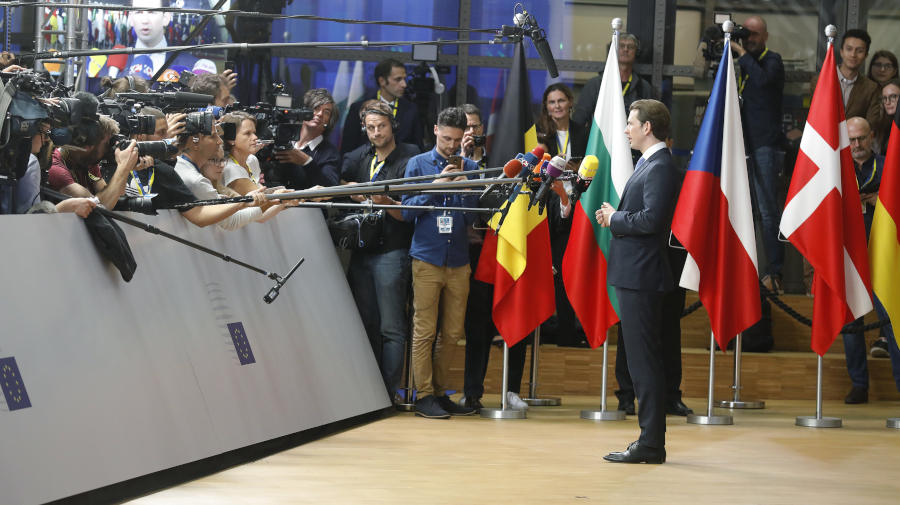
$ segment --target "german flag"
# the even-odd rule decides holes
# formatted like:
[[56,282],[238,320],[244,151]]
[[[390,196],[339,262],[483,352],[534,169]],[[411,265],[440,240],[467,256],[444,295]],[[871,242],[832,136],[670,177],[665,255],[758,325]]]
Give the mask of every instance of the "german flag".
[[[892,124],[882,177],[870,233],[869,246],[869,257],[871,268],[873,291],[894,324],[900,321],[900,285],[897,281],[900,277],[900,225],[900,171],[900,106]],[[896,327],[895,325],[895,338],[897,338]]]

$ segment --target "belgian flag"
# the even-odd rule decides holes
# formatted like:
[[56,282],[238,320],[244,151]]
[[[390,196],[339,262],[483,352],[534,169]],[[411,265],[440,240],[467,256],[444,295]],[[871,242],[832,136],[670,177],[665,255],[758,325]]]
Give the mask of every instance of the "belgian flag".
[[[487,231],[475,278],[494,285],[492,312],[494,324],[509,346],[516,344],[552,315],[555,309],[555,300],[549,232],[546,213],[538,213],[538,205],[528,209],[530,193],[526,189],[503,204],[503,208],[509,207],[507,216],[502,226],[498,228],[500,213],[495,214],[489,223],[494,232]],[[525,63],[523,46],[520,42],[516,47],[492,152],[489,157],[491,166],[502,166],[517,154],[530,151],[537,143],[534,125],[530,110],[530,91]]]

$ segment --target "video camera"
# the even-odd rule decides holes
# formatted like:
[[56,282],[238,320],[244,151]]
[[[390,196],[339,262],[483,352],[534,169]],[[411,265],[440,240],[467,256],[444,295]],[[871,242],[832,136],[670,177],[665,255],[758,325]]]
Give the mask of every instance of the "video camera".
[[262,141],[273,140],[272,144],[266,147],[256,154],[257,158],[262,162],[274,159],[274,152],[291,150],[295,141],[299,140],[303,121],[311,120],[314,114],[313,110],[306,108],[293,108],[293,97],[284,92],[285,85],[276,82],[273,87],[274,92],[270,96],[271,102],[262,102],[251,106],[233,105],[234,110],[241,110],[253,116],[257,125],[257,137]]

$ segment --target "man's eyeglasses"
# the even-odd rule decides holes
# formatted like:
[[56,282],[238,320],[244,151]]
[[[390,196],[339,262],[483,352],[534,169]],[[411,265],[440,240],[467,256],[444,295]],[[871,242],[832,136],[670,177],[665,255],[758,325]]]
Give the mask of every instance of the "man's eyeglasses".
[[480,123],[476,124],[467,124],[466,128],[467,130],[472,129],[477,129],[481,127],[483,125]]
[[882,102],[886,104],[894,103],[898,101],[898,98],[900,98],[900,94],[889,94],[891,95],[883,96],[882,98]]

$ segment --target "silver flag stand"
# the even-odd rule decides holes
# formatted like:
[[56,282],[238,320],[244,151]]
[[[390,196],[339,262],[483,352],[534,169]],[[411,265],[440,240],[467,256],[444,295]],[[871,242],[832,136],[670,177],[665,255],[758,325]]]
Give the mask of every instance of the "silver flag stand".
[[[617,421],[626,419],[626,412],[618,410],[607,410],[607,386],[608,364],[608,338],[604,341],[603,348],[601,397],[601,406],[600,410],[594,410],[590,409],[582,410],[580,416],[583,419],[599,421]],[[622,345],[621,342],[617,345]]]
[[716,341],[711,331],[710,350],[710,364],[708,398],[708,406],[707,415],[698,415],[692,414],[687,416],[687,423],[691,424],[712,425],[733,425],[733,417],[730,415],[714,415],[714,402],[713,398],[714,394],[715,358]]
[[495,419],[526,419],[526,411],[508,408],[507,399],[508,381],[507,377],[508,367],[508,357],[509,349],[508,345],[504,340],[503,349],[502,384],[501,397],[501,408],[482,408],[480,412],[481,417]]
[[817,387],[816,412],[816,416],[798,416],[796,419],[796,425],[799,426],[819,428],[838,428],[842,426],[842,422],[841,418],[833,417],[822,417],[822,400],[823,362],[822,356],[818,356],[817,371]]
[[530,406],[561,406],[561,399],[557,397],[546,397],[542,398],[537,396],[538,374],[540,339],[541,329],[539,324],[534,331],[533,340],[530,378],[529,389],[529,397],[522,400]]
[[742,336],[739,332],[735,339],[734,368],[734,379],[732,387],[733,391],[733,400],[722,400],[717,402],[717,405],[722,408],[737,409],[762,409],[766,406],[764,401],[744,401],[740,400],[741,380]]
[[900,418],[888,418],[886,424],[886,428],[900,429]]
[[402,389],[404,392],[404,403],[398,403],[395,407],[398,411],[411,412],[415,410],[415,403],[413,400],[414,386],[414,382],[412,362],[412,338],[407,338],[406,366],[407,364],[406,384]]

